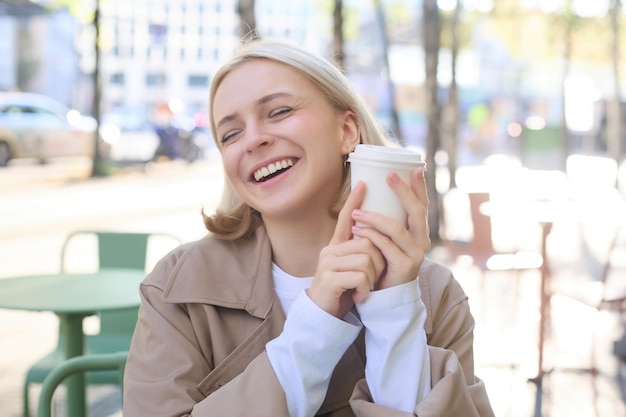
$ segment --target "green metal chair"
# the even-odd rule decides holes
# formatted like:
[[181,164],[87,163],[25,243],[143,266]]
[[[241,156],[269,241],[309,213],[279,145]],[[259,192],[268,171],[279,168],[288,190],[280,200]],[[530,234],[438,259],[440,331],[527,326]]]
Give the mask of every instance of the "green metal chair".
[[[166,233],[145,233],[87,230],[72,232],[65,239],[61,252],[61,271],[67,272],[67,264],[66,260],[71,254],[70,242],[75,242],[78,237],[94,237],[97,241],[97,265],[99,270],[106,268],[117,268],[146,270],[149,242],[167,243],[166,247],[170,249],[183,242],[177,237]],[[128,350],[137,318],[138,308],[127,309],[99,313],[100,327],[99,333],[86,336],[85,350],[87,354],[101,354]],[[50,352],[33,364],[27,371],[23,388],[23,417],[30,417],[30,405],[29,392],[31,383],[42,383],[51,370],[66,359],[64,355],[63,336],[65,329],[60,324],[57,346]],[[88,384],[118,384],[118,376],[116,372],[88,373]]]
[[116,382],[121,388],[123,384],[123,377],[128,353],[128,351],[114,353],[86,355],[75,357],[61,362],[51,369],[42,383],[42,387],[38,402],[38,417],[52,417],[53,399],[56,388],[66,379],[75,374],[88,372],[92,375],[96,375],[103,372],[115,374]]

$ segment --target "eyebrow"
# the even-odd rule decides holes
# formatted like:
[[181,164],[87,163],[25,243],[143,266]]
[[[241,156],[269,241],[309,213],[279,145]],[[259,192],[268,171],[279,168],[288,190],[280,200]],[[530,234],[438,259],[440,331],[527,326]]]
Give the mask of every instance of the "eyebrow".
[[[255,105],[262,105],[270,102],[275,99],[285,97],[290,97],[294,95],[287,92],[277,92],[275,93],[269,94],[260,98],[256,101]],[[216,124],[216,128],[218,128],[224,124],[236,118],[237,114],[238,113],[235,113],[225,116]]]

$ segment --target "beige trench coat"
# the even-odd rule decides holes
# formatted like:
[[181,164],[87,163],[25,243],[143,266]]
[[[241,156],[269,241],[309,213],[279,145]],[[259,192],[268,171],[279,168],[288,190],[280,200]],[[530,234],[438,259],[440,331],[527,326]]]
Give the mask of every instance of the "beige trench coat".
[[[288,417],[284,393],[264,351],[266,343],[279,335],[285,320],[285,315],[274,293],[271,271],[271,247],[263,226],[259,227],[252,238],[238,242],[225,242],[209,237],[179,247],[162,259],[140,286],[142,302],[126,368],[124,386],[124,417],[176,417],[185,416],[208,417],[253,416]],[[429,395],[416,406],[415,415],[422,417],[450,417],[493,416],[483,382],[474,375],[473,342],[474,321],[469,309],[467,297],[447,269],[426,259],[420,271],[419,283],[428,314],[425,329],[430,348],[432,389]],[[332,417],[354,416],[369,417],[408,415],[372,403],[364,377],[364,347],[362,333],[339,362],[333,374],[327,395],[318,415]]]

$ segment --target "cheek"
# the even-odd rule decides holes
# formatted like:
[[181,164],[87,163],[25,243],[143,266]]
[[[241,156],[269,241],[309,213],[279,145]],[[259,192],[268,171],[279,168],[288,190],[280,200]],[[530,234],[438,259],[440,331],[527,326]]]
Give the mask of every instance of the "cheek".
[[235,180],[239,177],[238,172],[240,158],[231,149],[227,147],[222,150],[221,158],[225,174],[231,181]]

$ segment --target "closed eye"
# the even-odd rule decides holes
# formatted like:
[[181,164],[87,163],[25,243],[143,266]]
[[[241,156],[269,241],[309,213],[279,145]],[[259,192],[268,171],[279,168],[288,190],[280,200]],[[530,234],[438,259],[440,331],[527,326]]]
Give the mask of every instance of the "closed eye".
[[282,107],[274,110],[270,113],[270,117],[278,116],[286,114],[292,111],[293,109],[290,107]]
[[223,144],[225,143],[239,133],[239,131],[233,131],[226,133],[221,139],[221,143]]

